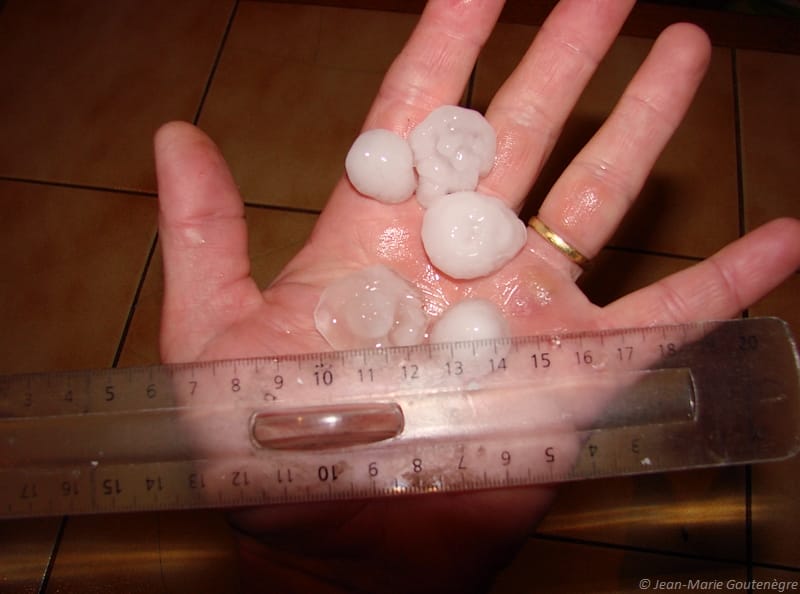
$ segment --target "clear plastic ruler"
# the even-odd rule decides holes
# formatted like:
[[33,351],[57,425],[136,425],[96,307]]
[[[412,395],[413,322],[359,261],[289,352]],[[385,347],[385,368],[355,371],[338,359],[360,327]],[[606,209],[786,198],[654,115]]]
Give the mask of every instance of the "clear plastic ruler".
[[794,455],[800,447],[800,384],[797,348],[787,324],[773,317],[669,326],[580,332],[485,341],[360,350],[149,367],[19,375],[0,377],[0,518],[204,507],[225,507],[403,496],[512,487],[594,478],[776,460]]

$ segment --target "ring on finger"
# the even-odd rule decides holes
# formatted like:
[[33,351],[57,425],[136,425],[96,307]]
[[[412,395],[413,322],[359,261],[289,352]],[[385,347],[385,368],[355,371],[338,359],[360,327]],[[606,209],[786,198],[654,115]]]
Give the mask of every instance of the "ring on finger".
[[588,263],[589,259],[573,246],[556,233],[541,221],[537,216],[532,216],[527,225],[561,252],[574,263],[582,267]]

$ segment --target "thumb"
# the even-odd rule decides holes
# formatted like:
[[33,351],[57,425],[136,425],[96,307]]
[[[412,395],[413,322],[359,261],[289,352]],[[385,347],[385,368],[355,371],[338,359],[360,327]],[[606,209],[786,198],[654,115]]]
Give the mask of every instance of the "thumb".
[[216,146],[203,132],[188,123],[174,122],[162,126],[155,135],[154,143],[159,196],[159,235],[164,266],[164,301],[162,310],[161,343],[162,358],[166,361],[191,360],[199,356],[207,343],[261,303],[261,295],[250,275],[244,207],[229,170]]

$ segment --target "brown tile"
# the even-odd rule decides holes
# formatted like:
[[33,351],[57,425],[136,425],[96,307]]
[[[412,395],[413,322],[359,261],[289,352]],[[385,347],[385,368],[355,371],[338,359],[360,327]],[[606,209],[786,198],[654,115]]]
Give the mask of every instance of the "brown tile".
[[7,214],[0,223],[0,263],[4,279],[0,285],[0,325],[3,329],[0,351],[3,373],[108,366],[113,360],[156,229],[156,203],[154,198],[14,182],[0,181],[0,199]]
[[214,511],[192,511],[187,512],[159,514],[159,546],[164,588],[165,592],[185,592],[214,594],[221,592],[236,594],[239,590],[238,550],[231,527],[223,513]]
[[800,136],[800,56],[751,51],[737,51],[736,58],[738,78],[741,127],[742,161],[746,225],[749,230],[777,216],[800,216],[800,200],[797,189],[797,154]]
[[742,566],[687,557],[677,557],[626,550],[539,539],[534,538],[528,541],[512,563],[497,579],[491,594],[563,593],[627,593],[636,594],[649,591],[694,591],[702,588],[690,588],[689,580],[707,583],[721,581],[720,591],[727,580],[745,580],[747,571]]
[[754,594],[765,594],[782,590],[786,592],[796,591],[800,590],[800,577],[797,571],[791,571],[772,568],[753,567],[753,590]]
[[775,564],[794,567],[800,570],[800,515],[797,508],[800,491],[796,479],[800,470],[800,457],[795,457],[785,461],[754,465],[752,469],[752,524],[753,560],[757,563]]
[[746,561],[745,502],[745,481],[743,468],[726,468],[656,474],[633,477],[580,482],[562,486],[554,506],[537,531],[542,534],[665,552],[727,560]]
[[[796,109],[800,97],[800,85],[797,80],[800,73],[800,57],[761,52],[739,51],[736,56],[739,76],[746,225],[751,228],[777,216],[800,216],[800,206],[795,188],[796,166],[794,155],[800,135],[800,115]],[[796,457],[787,461],[753,466],[752,475],[753,511],[753,558],[756,562],[778,564],[800,568],[800,514],[797,510],[797,501],[800,495],[795,478],[800,468],[800,460]],[[800,314],[797,307],[797,295],[800,290],[800,275],[795,274],[785,283],[750,309],[751,315],[775,315],[790,323],[796,338],[800,330]]]
[[[800,490],[796,478],[800,472],[800,456],[786,461],[754,465],[752,469],[752,496],[753,558],[755,562],[790,566],[800,569],[800,513],[797,503],[800,498]],[[795,274],[791,279],[751,309],[751,315],[774,315],[785,319],[792,325],[796,340],[800,333],[800,313],[797,309],[797,296],[800,291],[800,275]]]
[[[612,245],[697,257],[709,255],[736,237],[738,233],[736,153],[730,51],[718,48],[714,51],[709,71],[686,118],[660,157],[636,204],[618,232],[611,241]],[[573,111],[551,156],[532,191],[524,217],[534,213],[559,175],[602,123],[649,50],[650,40],[622,36],[615,43]],[[473,99],[473,107],[483,110],[524,51],[536,29],[517,25],[500,25],[492,36],[478,64]]]
[[70,594],[104,590],[109,591],[141,592],[162,590],[158,550],[158,526],[156,514],[134,514],[73,517],[68,519],[48,583],[47,593]]
[[44,4],[9,0],[0,14],[0,89],[0,123],[5,138],[0,148],[0,175],[117,188],[154,190],[155,185],[152,161],[152,134],[161,123],[171,119],[192,119],[195,115],[233,4],[233,0],[177,0],[167,4],[156,1],[121,0],[113,3],[96,0],[77,4],[63,0]]
[[796,273],[780,286],[749,309],[750,315],[755,316],[776,316],[788,322],[794,332],[795,336],[800,336],[800,310],[798,306],[798,295],[800,295],[800,274]]
[[61,522],[61,518],[43,518],[0,522],[0,587],[5,594],[39,594],[41,583],[46,573],[49,561],[55,545]]
[[[279,210],[250,207],[246,211],[252,272],[259,286],[266,287],[306,241],[316,220],[316,215],[288,212]],[[163,275],[160,244],[153,257],[142,287],[120,360],[120,365],[127,366],[154,364],[159,360],[158,342],[161,302],[163,295]]]
[[218,512],[192,512],[182,513],[151,513],[74,517],[68,519],[48,583],[47,592],[63,594],[94,592],[187,592],[210,594],[225,592],[235,594],[239,591],[236,549],[230,526]]
[[579,286],[592,302],[599,305],[604,305],[694,264],[694,261],[683,258],[660,256],[631,252],[623,250],[606,248],[590,264],[578,282]]
[[[342,173],[346,152],[361,127],[363,119],[392,56],[401,48],[414,22],[406,15],[242,1],[239,7],[200,119],[200,125],[215,139],[229,163],[247,201],[320,210]],[[273,40],[285,37],[303,41],[285,47]]]
[[316,58],[317,63],[328,67],[384,74],[406,42],[418,20],[418,15],[374,10],[351,10],[335,8],[321,8],[320,15],[322,20]]

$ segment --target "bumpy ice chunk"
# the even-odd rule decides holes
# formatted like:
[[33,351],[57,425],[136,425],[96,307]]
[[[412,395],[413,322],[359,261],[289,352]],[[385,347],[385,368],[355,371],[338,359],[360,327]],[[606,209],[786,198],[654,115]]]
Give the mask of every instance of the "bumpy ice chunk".
[[389,130],[375,129],[362,133],[354,142],[346,158],[345,167],[349,180],[360,193],[386,203],[396,203],[404,201],[412,195],[416,186],[416,177],[414,172],[412,152],[407,140]]
[[446,311],[433,327],[430,334],[431,342],[444,342],[504,338],[510,335],[509,325],[498,308],[489,301],[481,299],[468,299],[458,303]]
[[500,199],[475,192],[459,192],[439,198],[424,213],[422,228],[422,240],[426,253],[435,267],[449,276],[459,279],[473,279],[490,274],[498,270],[515,256],[524,245],[527,237],[526,227],[513,211],[504,204]]
[[418,292],[415,288],[390,269],[381,264],[363,269],[332,284],[323,291],[314,313],[316,328],[332,347],[339,350],[343,349],[392,346],[407,346],[421,343],[424,339],[427,321]]
[[476,189],[479,178],[488,174],[493,165],[496,147],[496,134],[491,126],[479,112],[456,106],[443,106],[434,110],[410,133],[409,138],[419,179],[416,198],[424,206],[429,206],[437,197],[454,192]]

